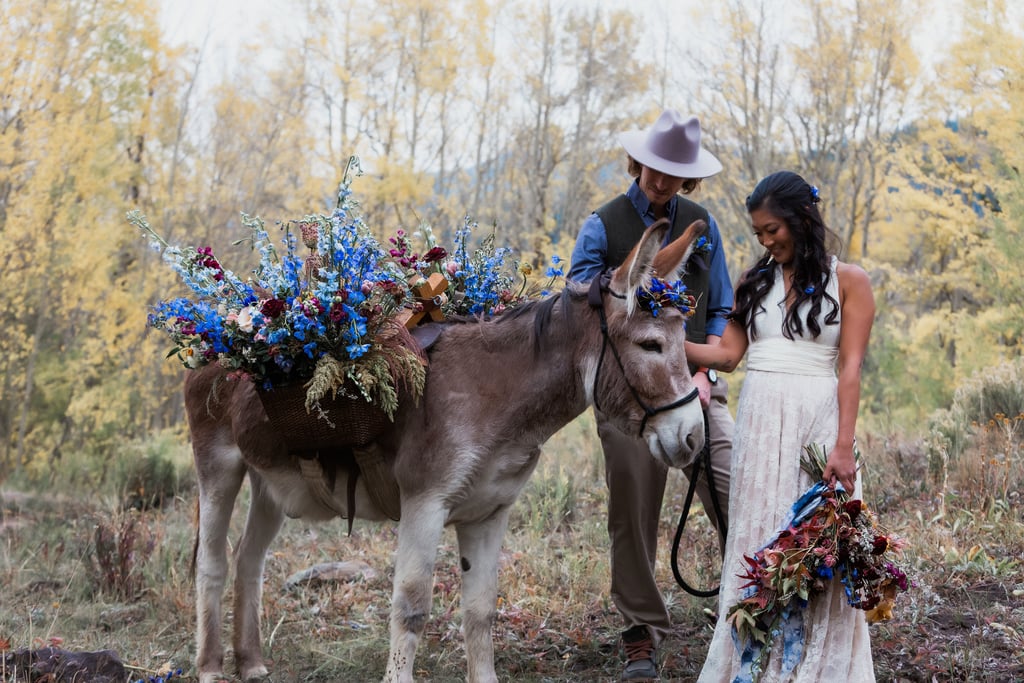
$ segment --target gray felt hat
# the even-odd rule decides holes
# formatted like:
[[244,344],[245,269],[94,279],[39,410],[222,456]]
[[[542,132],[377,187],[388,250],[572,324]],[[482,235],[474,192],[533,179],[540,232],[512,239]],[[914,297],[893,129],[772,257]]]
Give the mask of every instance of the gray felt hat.
[[722,171],[722,166],[716,157],[700,146],[701,131],[699,120],[693,116],[686,120],[675,110],[668,109],[663,112],[655,123],[646,130],[636,130],[624,132],[619,135],[619,142],[631,157],[644,166],[671,176],[683,178],[705,178]]

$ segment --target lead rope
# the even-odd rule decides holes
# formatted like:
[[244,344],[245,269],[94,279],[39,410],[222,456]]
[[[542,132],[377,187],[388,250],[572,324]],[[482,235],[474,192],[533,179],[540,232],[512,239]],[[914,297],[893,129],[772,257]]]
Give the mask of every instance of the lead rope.
[[[695,484],[700,472],[700,465],[703,460],[707,474],[709,490],[720,536],[720,543],[724,545],[726,533],[724,520],[713,479],[710,457],[710,435],[707,412],[704,416],[705,440],[701,455],[694,467],[680,520],[673,543],[671,555],[671,566],[677,583],[688,592],[697,597],[712,597],[718,594],[719,587],[704,591],[692,588],[682,577],[678,569],[677,556],[679,544],[695,491]],[[599,318],[603,341],[593,382],[592,393],[595,410],[600,411],[598,395],[598,380],[605,356],[606,349],[610,347],[620,369],[625,377],[625,370],[616,348],[609,338],[602,296],[603,282],[608,276],[607,271],[593,279],[588,290],[588,304],[599,311]],[[627,386],[645,413],[638,436],[642,436],[648,418],[657,413],[684,405],[698,397],[698,391],[696,387],[686,396],[671,404],[652,409],[643,402],[632,385],[626,380]],[[619,298],[625,298],[609,289],[608,293]]]
[[710,432],[707,413],[705,411],[704,416],[705,442],[701,454],[695,464],[691,474],[688,488],[680,518],[671,549],[670,562],[674,577],[678,585],[695,597],[713,597],[719,594],[720,585],[712,589],[702,590],[690,586],[682,576],[678,567],[678,551],[682,535],[688,516],[702,464],[706,474],[721,543],[724,547],[727,531],[716,489],[711,465],[710,442]]

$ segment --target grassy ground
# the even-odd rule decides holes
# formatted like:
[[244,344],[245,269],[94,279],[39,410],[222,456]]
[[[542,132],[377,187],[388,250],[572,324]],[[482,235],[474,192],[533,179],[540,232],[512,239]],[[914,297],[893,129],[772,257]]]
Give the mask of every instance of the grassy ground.
[[[966,459],[936,476],[920,443],[891,437],[864,441],[868,501],[889,528],[911,542],[906,554],[917,585],[900,599],[893,621],[872,627],[875,670],[879,681],[1024,681],[1024,522],[1019,508],[1023,466],[1018,445],[997,454],[992,443],[979,443]],[[129,680],[145,678],[166,664],[184,669],[184,680],[193,680],[193,589],[187,572],[192,544],[194,491],[186,477],[176,498],[159,509],[142,513],[122,511],[123,494],[76,491],[63,482],[53,491],[2,489],[0,501],[0,649],[14,650],[55,645],[74,651],[114,649],[132,669]],[[619,620],[607,596],[608,565],[603,475],[592,423],[586,415],[551,441],[538,471],[517,505],[503,551],[495,661],[502,681],[594,681],[617,680]],[[289,520],[267,562],[262,634],[275,681],[379,681],[385,666],[395,527],[358,522],[349,538],[343,520],[317,526]],[[660,651],[663,680],[694,681],[712,633],[702,609],[717,607],[713,599],[694,599],[676,586],[667,559],[685,490],[685,479],[672,472],[663,518],[660,581],[676,627]],[[454,534],[447,532],[438,553],[433,613],[415,663],[419,680],[464,681],[464,658],[458,620],[459,576]],[[714,538],[700,511],[689,522],[679,562],[689,582],[706,587],[716,581]],[[316,563],[360,559],[376,571],[362,580],[283,589],[289,575]],[[236,515],[232,539],[237,538],[243,516]],[[12,672],[0,670],[0,681],[16,680]]]

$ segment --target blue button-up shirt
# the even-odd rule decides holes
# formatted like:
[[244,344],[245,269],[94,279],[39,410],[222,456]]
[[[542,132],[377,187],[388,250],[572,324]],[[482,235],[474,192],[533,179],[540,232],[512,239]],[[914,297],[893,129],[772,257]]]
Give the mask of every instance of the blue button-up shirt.
[[[733,305],[733,292],[716,220],[709,214],[707,238],[711,245],[709,264],[709,287],[707,305],[706,335],[722,336],[726,326],[727,316]],[[572,253],[568,279],[580,282],[589,282],[607,268],[607,234],[603,222],[595,212],[585,218]],[[635,181],[625,193],[648,228],[656,220],[649,200]],[[674,196],[668,203],[668,219],[674,223],[677,201]]]

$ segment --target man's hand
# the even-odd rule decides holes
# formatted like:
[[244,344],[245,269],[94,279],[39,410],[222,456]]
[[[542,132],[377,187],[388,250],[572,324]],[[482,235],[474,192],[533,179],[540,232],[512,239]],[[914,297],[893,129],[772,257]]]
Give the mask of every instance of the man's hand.
[[707,409],[710,402],[711,384],[705,372],[696,372],[693,376],[694,383],[698,390],[699,401],[703,409]]

